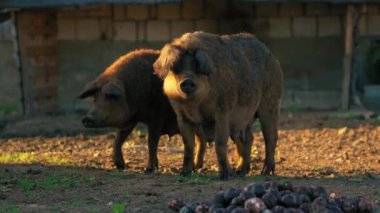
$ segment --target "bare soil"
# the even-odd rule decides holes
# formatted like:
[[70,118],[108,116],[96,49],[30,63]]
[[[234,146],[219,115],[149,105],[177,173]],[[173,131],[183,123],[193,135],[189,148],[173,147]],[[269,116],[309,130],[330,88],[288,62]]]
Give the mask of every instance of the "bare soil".
[[[346,196],[363,196],[373,201],[376,208],[380,208],[380,120],[377,116],[369,119],[354,114],[327,112],[298,112],[291,114],[285,112],[280,121],[279,139],[276,154],[276,177],[259,176],[264,158],[264,144],[259,125],[255,124],[254,138],[254,147],[251,154],[251,172],[247,177],[241,178],[237,177],[227,181],[218,180],[216,159],[213,144],[209,145],[205,158],[205,167],[190,177],[180,177],[178,174],[181,168],[183,147],[180,136],[170,138],[163,136],[160,142],[158,154],[160,165],[159,171],[154,174],[143,174],[147,159],[147,136],[144,127],[137,128],[124,144],[123,151],[127,166],[126,170],[121,172],[114,169],[111,159],[114,134],[112,130],[87,130],[80,126],[80,116],[65,116],[43,117],[3,121],[0,130],[0,212],[168,212],[167,201],[174,198],[180,198],[186,200],[210,200],[215,192],[231,187],[241,187],[253,182],[262,182],[270,180],[291,182],[295,185],[311,185],[324,186],[331,192]],[[229,142],[229,161],[235,166],[234,145]]]

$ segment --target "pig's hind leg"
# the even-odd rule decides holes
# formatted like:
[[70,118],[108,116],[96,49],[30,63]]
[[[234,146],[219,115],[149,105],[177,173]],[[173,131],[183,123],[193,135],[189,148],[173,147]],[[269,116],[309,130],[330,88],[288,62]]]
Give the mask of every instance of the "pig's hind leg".
[[261,173],[265,175],[271,175],[269,174],[275,175],[275,151],[277,143],[278,135],[278,130],[277,128],[279,116],[279,106],[278,102],[273,104],[269,104],[260,106],[258,113],[260,122],[262,127],[262,132],[264,137],[265,145],[265,159],[263,168]]
[[248,125],[244,131],[244,137],[239,136],[239,137],[234,140],[236,147],[237,152],[239,159],[238,165],[236,169],[236,174],[239,175],[243,176],[249,173],[250,169],[250,157],[253,140],[253,135],[252,135],[250,127]]
[[157,155],[157,151],[159,139],[161,135],[162,130],[162,126],[158,125],[159,126],[154,125],[150,125],[149,127],[148,125],[148,144],[149,156],[147,166],[145,170],[145,173],[153,173],[157,169],[159,165]]

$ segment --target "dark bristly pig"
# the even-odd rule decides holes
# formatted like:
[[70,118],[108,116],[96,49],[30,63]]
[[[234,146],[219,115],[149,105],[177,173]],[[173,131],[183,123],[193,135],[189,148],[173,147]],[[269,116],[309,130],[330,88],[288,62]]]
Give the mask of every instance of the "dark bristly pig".
[[[170,136],[179,133],[176,116],[167,98],[164,94],[162,88],[162,80],[153,74],[153,64],[159,55],[159,51],[144,49],[131,52],[119,58],[94,80],[88,83],[79,97],[82,98],[94,97],[94,101],[91,108],[87,114],[83,119],[83,125],[88,128],[114,127],[118,129],[116,138],[114,143],[113,158],[114,165],[119,169],[125,169],[125,164],[121,148],[125,140],[139,122],[146,124],[148,128],[148,143],[149,155],[146,172],[153,172],[158,168],[157,147],[160,136],[166,134]],[[202,167],[204,154],[206,143],[202,136],[198,140],[196,161],[195,162],[197,168]]]
[[154,64],[155,73],[164,80],[163,88],[171,103],[176,113],[179,126],[185,145],[182,173],[191,174],[193,166],[194,140],[194,130],[201,125],[208,138],[211,133],[216,142],[215,146],[221,179],[227,179],[232,173],[227,156],[227,141],[229,136],[236,139],[237,150],[240,158],[237,170],[244,174],[248,172],[249,168],[251,147],[253,138],[249,128],[250,124],[259,117],[265,142],[265,160],[262,174],[273,174],[275,169],[275,150],[278,136],[277,128],[283,85],[283,76],[280,64],[266,46],[252,35],[247,33],[220,36],[199,31],[185,34],[164,46],[158,59]]

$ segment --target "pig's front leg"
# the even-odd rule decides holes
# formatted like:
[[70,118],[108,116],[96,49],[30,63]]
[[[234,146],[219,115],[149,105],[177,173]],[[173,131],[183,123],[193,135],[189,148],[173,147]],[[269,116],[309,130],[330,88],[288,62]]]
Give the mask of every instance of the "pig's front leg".
[[196,145],[195,159],[194,166],[195,164],[195,169],[199,169],[203,167],[204,157],[206,149],[207,141],[203,131],[202,128],[198,128],[196,131],[196,141],[195,139]]
[[183,167],[181,172],[181,176],[182,175],[186,176],[191,174],[194,168],[194,155],[195,135],[195,128],[194,124],[184,120],[185,119],[181,118],[183,116],[178,116],[177,118],[179,126],[183,141],[184,145],[184,150]]
[[229,129],[228,120],[226,114],[227,113],[223,113],[219,112],[216,117],[215,126],[215,149],[216,151],[219,168],[220,179],[224,180],[228,180],[233,174],[233,173],[230,167],[227,156],[227,143],[229,135]]
[[113,158],[113,162],[116,167],[118,170],[122,170],[125,169],[125,164],[122,151],[122,146],[125,140],[130,134],[136,125],[136,123],[132,124],[123,129],[119,129],[117,132],[115,142],[114,140]]

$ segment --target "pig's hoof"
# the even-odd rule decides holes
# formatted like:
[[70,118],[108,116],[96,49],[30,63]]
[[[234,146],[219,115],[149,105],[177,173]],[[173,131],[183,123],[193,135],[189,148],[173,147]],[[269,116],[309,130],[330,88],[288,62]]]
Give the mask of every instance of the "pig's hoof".
[[154,168],[156,167],[151,167],[153,168],[146,168],[144,172],[146,174],[150,174],[154,173],[156,169]]
[[275,173],[275,169],[274,166],[275,165],[271,166],[264,165],[264,166],[261,172],[262,175],[273,175],[274,177]]
[[194,170],[200,169],[203,168],[203,163],[195,163],[194,166],[195,164]]
[[233,178],[235,175],[235,173],[231,170],[227,170],[229,171],[224,171],[220,172],[220,180],[222,180],[226,181]]
[[181,171],[180,174],[180,176],[182,176],[186,177],[191,176],[192,172],[185,171]]
[[125,169],[125,163],[123,162],[115,162],[114,164],[119,171],[120,169],[120,171]]
[[235,174],[238,176],[243,177],[248,174],[250,169],[249,166],[249,165],[247,166],[238,166],[235,171]]
[[239,170],[238,168],[235,172],[236,176],[243,177],[248,173],[248,172],[244,170]]

